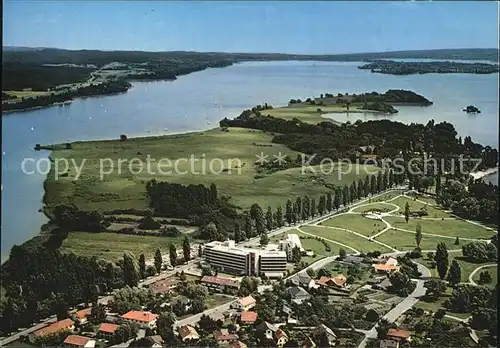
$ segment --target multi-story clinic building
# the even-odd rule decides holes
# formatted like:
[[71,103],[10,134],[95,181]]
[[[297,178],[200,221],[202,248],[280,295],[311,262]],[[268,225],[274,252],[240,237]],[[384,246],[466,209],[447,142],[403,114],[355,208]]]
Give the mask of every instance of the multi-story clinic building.
[[283,277],[286,273],[287,255],[285,251],[280,251],[277,246],[268,246],[267,248],[259,249],[237,247],[232,239],[224,242],[220,242],[216,241],[208,243],[204,245],[203,257],[207,263],[223,272],[240,275],[259,276],[263,275],[272,278],[276,278]]

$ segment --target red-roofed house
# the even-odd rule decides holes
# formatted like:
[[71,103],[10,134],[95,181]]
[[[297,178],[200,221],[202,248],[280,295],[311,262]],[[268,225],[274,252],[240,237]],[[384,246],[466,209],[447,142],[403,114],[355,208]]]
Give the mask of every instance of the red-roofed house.
[[60,331],[64,330],[73,331],[75,327],[74,325],[74,321],[68,318],[57,322],[50,325],[44,328],[38,330],[34,332],[34,334],[30,336],[30,340],[34,341],[33,340],[38,337],[42,337],[53,334]]
[[91,348],[95,347],[95,345],[96,341],[87,337],[85,337],[77,335],[70,335],[64,340],[63,345],[65,347],[70,347],[75,348],[73,347],[86,348]]
[[149,288],[154,295],[158,294],[162,294],[167,292],[176,287],[175,283],[168,279],[163,279],[149,285]]
[[232,334],[226,329],[220,329],[222,330],[218,330],[213,333],[215,339],[220,345],[228,344],[239,339],[239,336],[236,334]]
[[288,337],[286,333],[282,330],[278,328],[274,334],[275,342],[278,347],[281,347],[288,342]]
[[90,314],[91,312],[91,308],[87,308],[76,312],[74,315],[77,321],[81,324],[83,324],[87,322],[87,318]]
[[97,333],[99,337],[106,339],[111,339],[113,336],[116,330],[119,326],[119,325],[108,323],[102,323],[99,328]]
[[121,316],[121,318],[127,321],[136,323],[145,328],[155,328],[158,315],[150,312],[132,310]]
[[400,266],[398,266],[387,264],[374,264],[373,266],[375,270],[376,271],[380,273],[389,273],[400,270]]
[[255,306],[256,302],[256,300],[251,296],[247,296],[242,298],[241,298],[236,302],[232,305],[232,307],[243,311],[247,311]]
[[238,291],[240,284],[238,281],[230,278],[226,278],[214,276],[205,276],[199,281],[204,285],[211,291],[216,292],[231,293],[235,293]]
[[338,274],[334,277],[330,277],[322,276],[316,283],[321,286],[335,286],[341,288],[347,287],[346,286],[347,278],[342,274]]
[[256,322],[258,314],[256,313],[258,312],[248,311],[242,311],[240,317],[240,323],[243,324],[252,324]]
[[178,329],[179,336],[180,336],[182,341],[185,342],[189,341],[198,340],[200,337],[195,328],[191,326],[187,325],[183,325],[185,326],[180,326]]
[[409,341],[410,340],[410,336],[409,332],[405,330],[395,329],[392,328],[388,330],[387,337],[389,339],[399,342]]
[[247,348],[247,345],[244,343],[238,340],[239,341],[232,342],[229,347],[232,348]]

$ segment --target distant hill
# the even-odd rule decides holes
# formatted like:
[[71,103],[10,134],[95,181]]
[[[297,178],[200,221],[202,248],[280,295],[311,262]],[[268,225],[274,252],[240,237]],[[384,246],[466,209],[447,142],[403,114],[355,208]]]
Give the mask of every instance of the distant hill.
[[333,61],[364,61],[378,59],[436,59],[459,60],[486,60],[498,62],[499,49],[491,48],[444,49],[362,53],[353,53],[329,55],[314,55],[267,53],[240,53],[206,52],[177,51],[161,52],[131,51],[70,50],[51,48],[8,47],[3,47],[3,62],[17,62],[29,64],[93,64],[100,66],[116,61],[134,63],[149,61],[155,61],[167,59],[196,60],[206,60],[223,59],[235,62],[242,61],[300,60]]

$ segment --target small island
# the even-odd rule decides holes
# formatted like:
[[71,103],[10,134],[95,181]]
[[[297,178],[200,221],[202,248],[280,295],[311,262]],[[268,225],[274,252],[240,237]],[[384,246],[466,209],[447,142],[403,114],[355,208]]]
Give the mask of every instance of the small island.
[[399,112],[393,105],[406,106],[429,106],[434,103],[423,96],[408,90],[398,90],[392,89],[382,93],[372,92],[359,94],[339,93],[336,95],[329,93],[322,94],[318,97],[308,98],[304,101],[300,99],[290,99],[288,107],[296,108],[315,106],[318,113],[341,112],[372,112],[386,114],[395,114]]
[[372,73],[376,73],[398,75],[403,75],[422,74],[435,73],[439,74],[454,73],[481,74],[490,74],[499,72],[499,68],[498,64],[478,63],[467,63],[448,61],[415,62],[404,62],[389,60],[374,60],[358,67],[360,69],[371,70]]
[[465,111],[467,113],[481,113],[481,111],[476,107],[472,105],[470,105],[463,109],[463,111]]

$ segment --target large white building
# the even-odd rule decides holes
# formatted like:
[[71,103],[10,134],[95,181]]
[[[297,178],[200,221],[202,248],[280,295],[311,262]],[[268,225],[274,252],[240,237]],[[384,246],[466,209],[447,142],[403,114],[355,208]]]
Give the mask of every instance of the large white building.
[[301,253],[304,252],[304,248],[302,246],[301,241],[298,235],[296,234],[288,234],[286,239],[285,240],[281,240],[279,244],[279,249],[286,252],[288,260],[292,259],[293,252],[292,252],[295,247],[297,247],[300,249]]
[[204,245],[203,256],[205,261],[213,267],[216,268],[222,272],[240,275],[259,276],[265,275],[270,278],[276,278],[283,277],[286,273],[287,255],[285,251],[279,250],[279,247],[275,245],[269,245],[265,248],[260,249],[252,248],[237,247],[232,239],[224,242],[213,241]]

